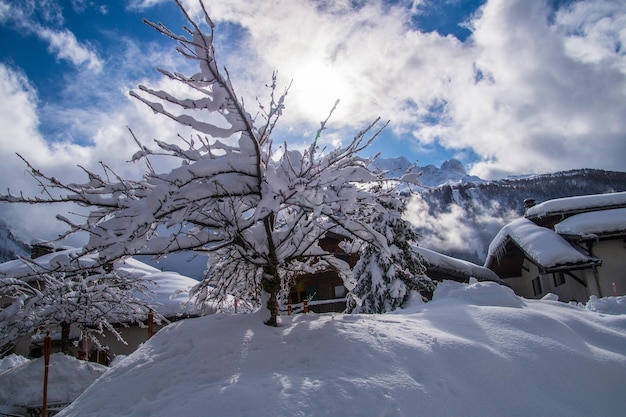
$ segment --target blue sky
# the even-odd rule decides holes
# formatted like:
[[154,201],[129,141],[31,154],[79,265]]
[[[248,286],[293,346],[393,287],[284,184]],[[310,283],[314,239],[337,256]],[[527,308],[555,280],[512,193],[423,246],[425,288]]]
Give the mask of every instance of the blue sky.
[[[345,142],[377,116],[391,123],[371,148],[386,157],[404,156],[420,165],[439,165],[448,158],[461,159],[470,173],[489,179],[515,174],[541,173],[578,168],[626,169],[626,3],[606,0],[415,0],[411,1],[205,0],[216,27],[217,57],[229,70],[238,94],[244,98],[249,113],[256,113],[256,97],[263,101],[272,72],[277,70],[281,87],[294,80],[287,99],[287,108],[274,142],[288,141],[290,147],[305,147],[337,98],[341,100],[323,140],[331,147]],[[33,190],[33,181],[23,174],[25,165],[14,155],[17,151],[43,170],[68,179],[80,179],[77,163],[92,169],[102,160],[122,175],[136,175],[141,169],[126,163],[135,150],[127,126],[145,141],[173,138],[178,128],[155,116],[127,94],[140,83],[160,88],[171,86],[154,70],[157,66],[189,73],[196,70],[174,52],[174,43],[140,22],[142,18],[163,22],[178,32],[184,19],[170,0],[0,0],[0,116],[1,188]],[[183,0],[193,15],[199,12],[197,0]]]
[[[127,59],[124,53],[130,41],[137,47],[148,45],[152,48],[172,48],[173,44],[164,37],[141,23],[143,18],[164,23],[177,30],[184,22],[182,16],[172,1],[139,3],[124,1],[80,1],[64,2],[45,1],[38,4],[28,1],[4,3],[5,12],[0,29],[0,36],[8,41],[0,44],[0,62],[12,69],[23,73],[36,92],[40,105],[38,109],[41,135],[48,142],[68,141],[85,145],[91,144],[93,132],[71,130],[72,122],[55,117],[57,113],[49,110],[47,106],[84,107],[105,105],[114,108],[124,99],[121,85],[134,88],[133,80],[155,77],[154,67],[161,64],[156,59],[140,66],[118,65],[119,60]],[[394,6],[405,11],[406,24],[417,30],[453,36],[464,42],[471,33],[465,24],[485,1],[471,1],[415,4],[396,1],[382,6],[381,11]],[[437,165],[455,155],[437,143],[430,144],[424,157],[407,142],[407,131],[396,135],[388,128],[382,138],[374,143],[370,152],[380,152],[385,156],[403,156],[423,164],[433,163]],[[235,21],[224,21],[216,14],[214,18],[218,23],[217,35],[221,47],[220,56],[227,55],[232,48],[241,48],[251,31]],[[94,79],[89,87],[78,92],[72,85],[78,77],[83,79],[84,75],[77,74],[94,71],[107,82],[102,84]],[[325,117],[334,100],[343,97],[328,95],[327,103],[316,107],[315,123]],[[76,43],[74,53],[66,40],[53,41],[50,35],[41,35],[45,31],[51,31],[59,38],[69,34]],[[309,138],[283,132],[288,139],[302,140]],[[305,135],[312,130],[311,119],[302,128]],[[262,84],[272,73],[256,74]],[[292,79],[290,73],[281,73],[285,83]],[[67,49],[65,53],[54,42],[62,42]],[[465,153],[466,162],[472,161],[471,153]],[[438,117],[431,117],[429,123],[436,122]],[[18,16],[9,17],[16,9]],[[300,77],[295,77],[296,84],[300,83]],[[358,9],[360,2],[353,2]]]

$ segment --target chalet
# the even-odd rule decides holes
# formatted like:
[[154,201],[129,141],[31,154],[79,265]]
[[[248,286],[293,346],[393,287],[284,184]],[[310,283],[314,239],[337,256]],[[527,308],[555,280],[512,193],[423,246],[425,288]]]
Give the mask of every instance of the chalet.
[[[182,303],[188,298],[183,294],[199,281],[173,272],[165,272],[132,258],[128,258],[113,264],[116,273],[121,276],[144,278],[154,283],[154,293],[148,303],[154,310],[171,322],[185,317],[196,316],[211,310],[212,306],[206,306],[204,311]],[[149,323],[146,315],[146,326],[130,325],[123,323],[117,323],[116,328],[126,343],[120,341],[112,334],[106,332],[102,335],[97,336],[100,343],[108,348],[106,352],[99,351],[94,344],[79,347],[72,344],[69,349],[74,356],[83,356],[88,354],[91,360],[106,364],[108,360],[118,355],[126,355],[132,353],[139,345],[147,340],[151,334],[159,329],[161,325]],[[57,251],[53,246],[40,242],[32,242],[31,259],[36,259],[36,265],[44,269],[48,269],[58,255],[78,251],[71,248],[61,248]],[[39,335],[23,337],[12,351],[23,356],[36,357],[41,356],[43,337]],[[25,276],[33,266],[27,264],[21,260],[14,260],[0,264],[0,277],[14,277]],[[60,351],[60,339],[52,333],[53,339],[52,344],[53,352]],[[70,327],[70,338],[76,341],[79,335],[78,329]],[[87,255],[81,258],[81,262],[90,262],[90,258],[97,255]],[[13,300],[3,299],[0,303],[3,307]],[[35,285],[37,278],[33,276],[31,285]],[[174,297],[177,292],[181,293]]]
[[[318,313],[333,312],[343,312],[346,308],[346,298],[347,292],[342,279],[333,269],[313,274],[304,274],[298,277],[290,292],[289,299],[290,303],[296,306],[296,311],[302,308],[303,303],[306,299],[309,311]],[[329,231],[323,238],[319,240],[319,246],[324,250],[347,262],[352,268],[358,259],[357,255],[345,253],[339,246],[340,242],[347,237]]]
[[479,281],[493,281],[502,284],[506,284],[496,273],[489,269],[464,260],[455,258],[427,249],[420,247],[414,247],[414,250],[420,255],[423,265],[426,269],[425,275],[435,281],[451,280],[459,282],[468,283],[471,278],[475,278]]
[[518,295],[528,298],[540,298],[549,293],[557,294],[560,300],[586,302],[592,295],[600,297],[626,294],[626,192],[554,199],[538,204],[528,199],[525,216],[504,226],[490,244],[485,266],[499,275]]
[[[346,298],[347,292],[342,280],[335,271],[330,270],[319,273],[304,275],[298,278],[290,294],[290,299],[293,304],[300,306],[304,300],[308,301],[309,310],[317,313],[332,312],[343,312],[346,308]],[[420,247],[416,246],[412,249],[420,255],[422,265],[426,268],[425,275],[434,281],[452,280],[459,282],[469,282],[470,278],[475,278],[480,281],[492,281],[506,285],[493,270],[466,261],[454,258]],[[359,257],[355,254],[346,254],[339,249],[339,242],[345,237],[335,234],[329,234],[320,241],[320,246],[325,250],[332,253],[354,266]],[[422,294],[429,299],[433,294]]]

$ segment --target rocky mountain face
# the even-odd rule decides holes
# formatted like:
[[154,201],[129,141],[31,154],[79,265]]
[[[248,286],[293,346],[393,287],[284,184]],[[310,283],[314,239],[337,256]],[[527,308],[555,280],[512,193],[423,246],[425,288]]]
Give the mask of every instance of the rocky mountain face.
[[[533,198],[538,203],[551,199],[583,195],[626,191],[626,172],[617,172],[589,169],[583,169],[539,175],[510,178],[494,181],[478,181],[465,177],[444,183],[432,188],[422,190],[413,196],[407,211],[407,217],[418,229],[422,237],[421,246],[452,256],[480,264],[485,260],[489,244],[503,225],[524,215],[524,199]],[[427,173],[422,176],[428,180],[434,177]],[[445,163],[439,171],[444,171],[444,167],[451,164]]]
[[13,235],[9,227],[0,218],[0,263],[15,259],[19,256],[28,256],[30,253],[30,246]]
[[460,161],[453,159],[446,161],[439,167],[432,165],[422,166],[415,166],[403,157],[398,157],[394,158],[386,158],[375,160],[370,168],[379,169],[386,172],[389,177],[399,177],[408,172],[412,172],[421,173],[420,182],[425,187],[437,187],[446,184],[481,183],[485,181],[475,176],[468,175],[464,167]]

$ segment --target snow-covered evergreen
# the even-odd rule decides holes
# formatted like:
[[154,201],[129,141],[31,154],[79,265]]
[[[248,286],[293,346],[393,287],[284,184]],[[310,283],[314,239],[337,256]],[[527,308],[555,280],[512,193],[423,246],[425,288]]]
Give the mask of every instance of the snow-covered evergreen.
[[350,310],[356,313],[387,313],[406,306],[409,301],[414,302],[415,298],[422,299],[422,292],[431,293],[434,289],[434,283],[424,274],[425,270],[418,253],[411,247],[417,243],[418,236],[411,225],[400,216],[405,206],[400,198],[393,198],[380,203],[386,208],[385,212],[375,213],[374,228],[380,233],[384,235],[388,243],[388,251],[382,251],[373,245],[365,245],[359,253],[360,257],[354,268],[354,274],[357,280],[357,284],[351,295]]

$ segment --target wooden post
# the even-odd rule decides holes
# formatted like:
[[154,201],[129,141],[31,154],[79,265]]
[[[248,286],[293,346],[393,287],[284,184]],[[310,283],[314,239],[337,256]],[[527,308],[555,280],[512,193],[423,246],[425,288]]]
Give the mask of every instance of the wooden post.
[[293,310],[291,309],[293,309],[292,304],[292,300],[290,297],[288,300],[288,315],[291,315]]
[[236,297],[234,300],[234,313],[237,314],[238,314],[238,300]]
[[303,313],[308,313],[309,309],[308,304],[308,299],[304,299],[303,304]]
[[86,334],[83,342],[84,354],[84,359],[85,361],[89,361],[89,347],[88,338],[88,334]]
[[41,417],[46,417],[47,411],[47,396],[48,384],[49,368],[51,345],[51,339],[48,333],[44,339],[44,371],[43,394],[43,401],[41,413]]
[[148,339],[150,339],[154,334],[154,325],[153,327],[154,321],[154,315],[152,311],[151,310],[148,314]]

